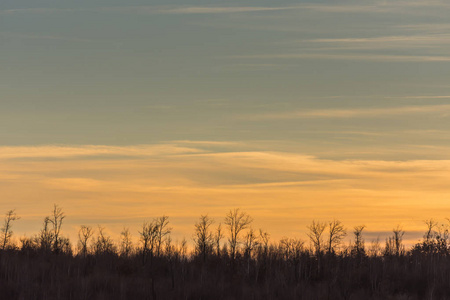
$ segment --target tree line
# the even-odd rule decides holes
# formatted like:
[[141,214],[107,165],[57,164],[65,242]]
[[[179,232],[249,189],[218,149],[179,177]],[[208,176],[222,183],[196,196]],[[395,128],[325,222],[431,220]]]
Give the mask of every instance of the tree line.
[[[325,222],[313,221],[308,227],[307,240],[285,237],[278,241],[272,241],[269,233],[261,229],[256,230],[252,228],[253,219],[245,212],[237,208],[229,211],[218,225],[209,215],[201,215],[193,227],[193,248],[188,247],[188,241],[174,242],[171,237],[172,229],[169,217],[165,215],[143,223],[138,232],[139,242],[135,242],[129,228],[124,228],[120,234],[120,241],[116,242],[106,233],[104,227],[80,226],[75,246],[61,231],[66,215],[59,206],[54,205],[50,215],[44,218],[42,228],[31,237],[20,237],[18,244],[13,241],[13,223],[20,219],[14,209],[6,213],[3,225],[0,229],[0,295],[5,299],[249,299],[446,299],[450,293],[450,244],[449,227],[432,220],[425,221],[425,232],[422,240],[407,249],[403,242],[404,230],[398,225],[382,245],[378,239],[366,245],[364,237],[364,225],[356,226],[349,232],[340,220]],[[349,234],[353,236],[351,244],[346,243]]]

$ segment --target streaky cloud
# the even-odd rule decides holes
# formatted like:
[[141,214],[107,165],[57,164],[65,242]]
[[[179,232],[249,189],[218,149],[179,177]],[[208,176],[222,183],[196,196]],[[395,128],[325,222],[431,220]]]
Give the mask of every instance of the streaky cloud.
[[346,54],[310,53],[286,53],[282,54],[257,54],[253,55],[231,56],[226,58],[243,59],[311,59],[334,60],[352,60],[357,61],[390,62],[418,62],[416,63],[425,62],[450,62],[450,56],[418,55],[390,55],[365,53],[353,54],[350,53]]
[[54,13],[77,12],[87,12],[91,11],[100,12],[121,12],[128,13],[151,14],[219,14],[236,13],[257,12],[272,11],[289,10],[295,8],[299,8],[299,6],[279,7],[243,6],[155,6],[147,5],[145,6],[108,6],[93,8],[53,8],[49,7],[37,8],[24,8],[0,10],[0,14],[11,14],[22,13],[41,14]]
[[416,114],[435,113],[439,112],[447,115],[450,111],[450,105],[442,104],[444,105],[424,105],[395,107],[375,108],[364,108],[342,109],[323,109],[294,111],[278,113],[272,113],[242,116],[243,119],[254,120],[283,119],[310,118],[356,118],[375,117],[379,117],[403,115]]
[[94,145],[70,146],[56,145],[34,146],[4,146],[0,147],[0,159],[29,158],[40,158],[47,157],[52,158],[85,157],[107,155],[139,156],[169,155],[191,153],[198,153],[204,151],[197,148],[179,146],[172,144],[159,144],[157,145],[118,146]]
[[212,14],[233,13],[252,12],[271,11],[288,10],[294,7],[249,7],[251,6],[245,7],[228,7],[206,6],[188,6],[186,7],[162,8],[149,8],[149,12],[163,14]]

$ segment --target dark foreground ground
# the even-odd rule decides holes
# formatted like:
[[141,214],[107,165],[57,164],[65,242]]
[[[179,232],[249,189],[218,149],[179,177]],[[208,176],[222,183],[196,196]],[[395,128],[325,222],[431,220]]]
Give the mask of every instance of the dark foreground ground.
[[445,252],[439,253],[433,250],[418,248],[396,255],[385,254],[368,256],[364,253],[344,252],[338,255],[330,254],[313,255],[307,250],[284,247],[280,245],[256,249],[251,255],[238,253],[234,260],[226,254],[194,255],[187,257],[175,250],[158,255],[144,254],[138,251],[126,257],[110,252],[91,254],[84,256],[61,252],[57,253],[40,249],[14,249],[2,251],[0,255],[0,299],[186,299],[450,299],[450,256]]

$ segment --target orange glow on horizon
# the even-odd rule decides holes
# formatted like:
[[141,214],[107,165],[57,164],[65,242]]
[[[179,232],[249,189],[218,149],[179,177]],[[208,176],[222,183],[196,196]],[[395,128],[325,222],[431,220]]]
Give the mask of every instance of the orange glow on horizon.
[[118,235],[123,226],[129,227],[135,234],[142,222],[165,214],[170,217],[174,240],[191,239],[194,224],[201,214],[208,214],[220,223],[229,209],[239,207],[254,218],[253,229],[263,228],[271,234],[271,240],[276,241],[285,235],[306,239],[306,227],[313,220],[325,221],[340,219],[351,233],[353,226],[365,224],[369,242],[378,234],[381,238],[399,223],[405,231],[414,233],[408,238],[413,243],[425,228],[423,223],[425,219],[445,220],[450,211],[448,178],[450,164],[448,160],[427,161],[326,160],[307,155],[283,152],[243,151],[215,151],[198,144],[180,145],[175,144],[121,147],[97,146],[80,146],[6,147],[0,148],[0,176],[2,184],[2,200],[0,207],[4,212],[15,208],[22,219],[15,224],[15,235],[32,234],[39,230],[44,217],[50,213],[53,203],[60,204],[67,216],[63,230],[75,243],[79,225],[104,226],[112,233]]

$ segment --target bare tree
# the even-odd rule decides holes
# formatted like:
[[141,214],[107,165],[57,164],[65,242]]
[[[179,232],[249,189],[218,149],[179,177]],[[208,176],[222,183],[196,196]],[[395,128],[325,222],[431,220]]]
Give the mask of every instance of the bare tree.
[[328,224],[329,228],[328,245],[328,253],[335,253],[336,249],[345,237],[346,235],[346,230],[343,225],[339,220],[334,220]]
[[217,228],[214,237],[214,246],[216,250],[216,255],[219,256],[220,256],[220,242],[221,240],[224,236],[222,231],[222,227],[220,222]]
[[245,255],[249,258],[251,258],[252,253],[255,248],[259,243],[259,237],[254,231],[251,227],[250,229],[247,233],[244,240],[244,251]]
[[433,231],[436,226],[438,226],[438,223],[432,219],[424,221],[427,227],[427,231],[425,235],[425,240],[427,243],[431,241],[433,237],[434,233]]
[[268,248],[270,237],[269,233],[266,232],[261,229],[259,229],[259,235],[260,243],[260,247],[263,247],[263,251],[264,255],[267,255],[268,251]]
[[172,239],[169,235],[167,239],[165,239],[164,246],[164,252],[167,257],[169,260],[170,261],[175,252],[176,251],[175,246],[172,242]]
[[213,223],[214,221],[206,215],[201,215],[199,220],[195,225],[195,235],[194,233],[195,250],[198,255],[202,256],[204,262],[206,258],[213,250],[214,242],[214,238],[212,232],[208,229]]
[[37,242],[39,246],[40,249],[44,251],[48,251],[51,249],[54,238],[53,232],[49,227],[50,222],[50,218],[46,217],[44,220],[43,227],[39,233],[37,237]]
[[49,217],[49,221],[53,226],[53,250],[54,252],[58,252],[61,250],[59,245],[60,243],[60,233],[63,220],[65,218],[65,214],[63,213],[62,209],[55,204],[54,205],[53,211],[51,217]]
[[250,273],[250,263],[252,256],[253,250],[258,246],[259,242],[259,237],[254,231],[251,227],[245,236],[244,243],[244,254],[247,259],[247,275],[251,274]]
[[237,209],[230,210],[225,218],[224,222],[228,227],[229,233],[230,235],[228,241],[229,241],[231,258],[234,260],[236,255],[237,248],[239,244],[240,240],[239,239],[239,235],[243,229],[247,229],[253,220],[248,214],[239,210],[239,208],[235,208]]
[[147,258],[147,257],[150,253],[152,259],[155,246],[157,242],[158,234],[159,231],[157,222],[155,220],[151,222],[144,222],[142,227],[142,231],[139,232],[140,236],[140,241],[142,244],[142,254],[143,264],[146,264]]
[[162,244],[167,237],[169,235],[170,235],[172,229],[169,225],[169,217],[164,215],[161,217],[156,219],[157,233],[157,237],[156,252],[157,256],[159,256],[161,251],[161,248]]
[[284,238],[280,240],[280,246],[279,244],[280,251],[283,255],[285,259],[290,260],[298,260],[300,257],[304,249],[304,241],[294,238]]
[[309,233],[307,234],[314,248],[316,256],[322,254],[323,248],[323,240],[322,236],[324,231],[326,227],[326,223],[317,222],[313,220],[310,226],[306,227],[309,229]]
[[184,237],[182,241],[181,240],[180,249],[180,254],[182,259],[186,259],[187,255],[187,241]]
[[399,224],[397,227],[393,229],[393,238],[395,249],[395,255],[399,256],[399,255],[403,254],[404,250],[404,246],[402,244],[403,236],[405,233],[400,226]]
[[354,226],[354,234],[355,240],[354,245],[352,250],[352,254],[359,255],[364,255],[365,253],[364,238],[363,240],[362,233],[363,229],[364,231],[365,225]]
[[72,255],[73,253],[72,249],[72,245],[69,238],[63,236],[59,238],[59,248],[61,252],[68,255]]
[[2,237],[2,250],[4,250],[10,245],[13,232],[12,229],[12,222],[21,218],[15,213],[15,210],[11,210],[6,213],[3,226],[0,230]]
[[372,241],[370,247],[368,251],[368,255],[372,257],[378,257],[380,254],[381,256],[382,250],[380,245],[379,236],[377,239],[373,240]]
[[82,252],[83,257],[86,257],[88,252],[88,244],[89,240],[93,235],[94,232],[92,228],[93,227],[82,225],[79,230],[78,233],[78,239],[79,237],[78,246],[79,247],[81,254]]
[[96,254],[108,254],[115,253],[116,249],[116,248],[113,241],[110,236],[107,236],[104,232],[104,228],[99,225],[98,228],[98,233],[94,246]]
[[133,249],[132,235],[129,229],[124,227],[122,232],[121,233],[120,251],[122,256],[128,257],[131,253]]

